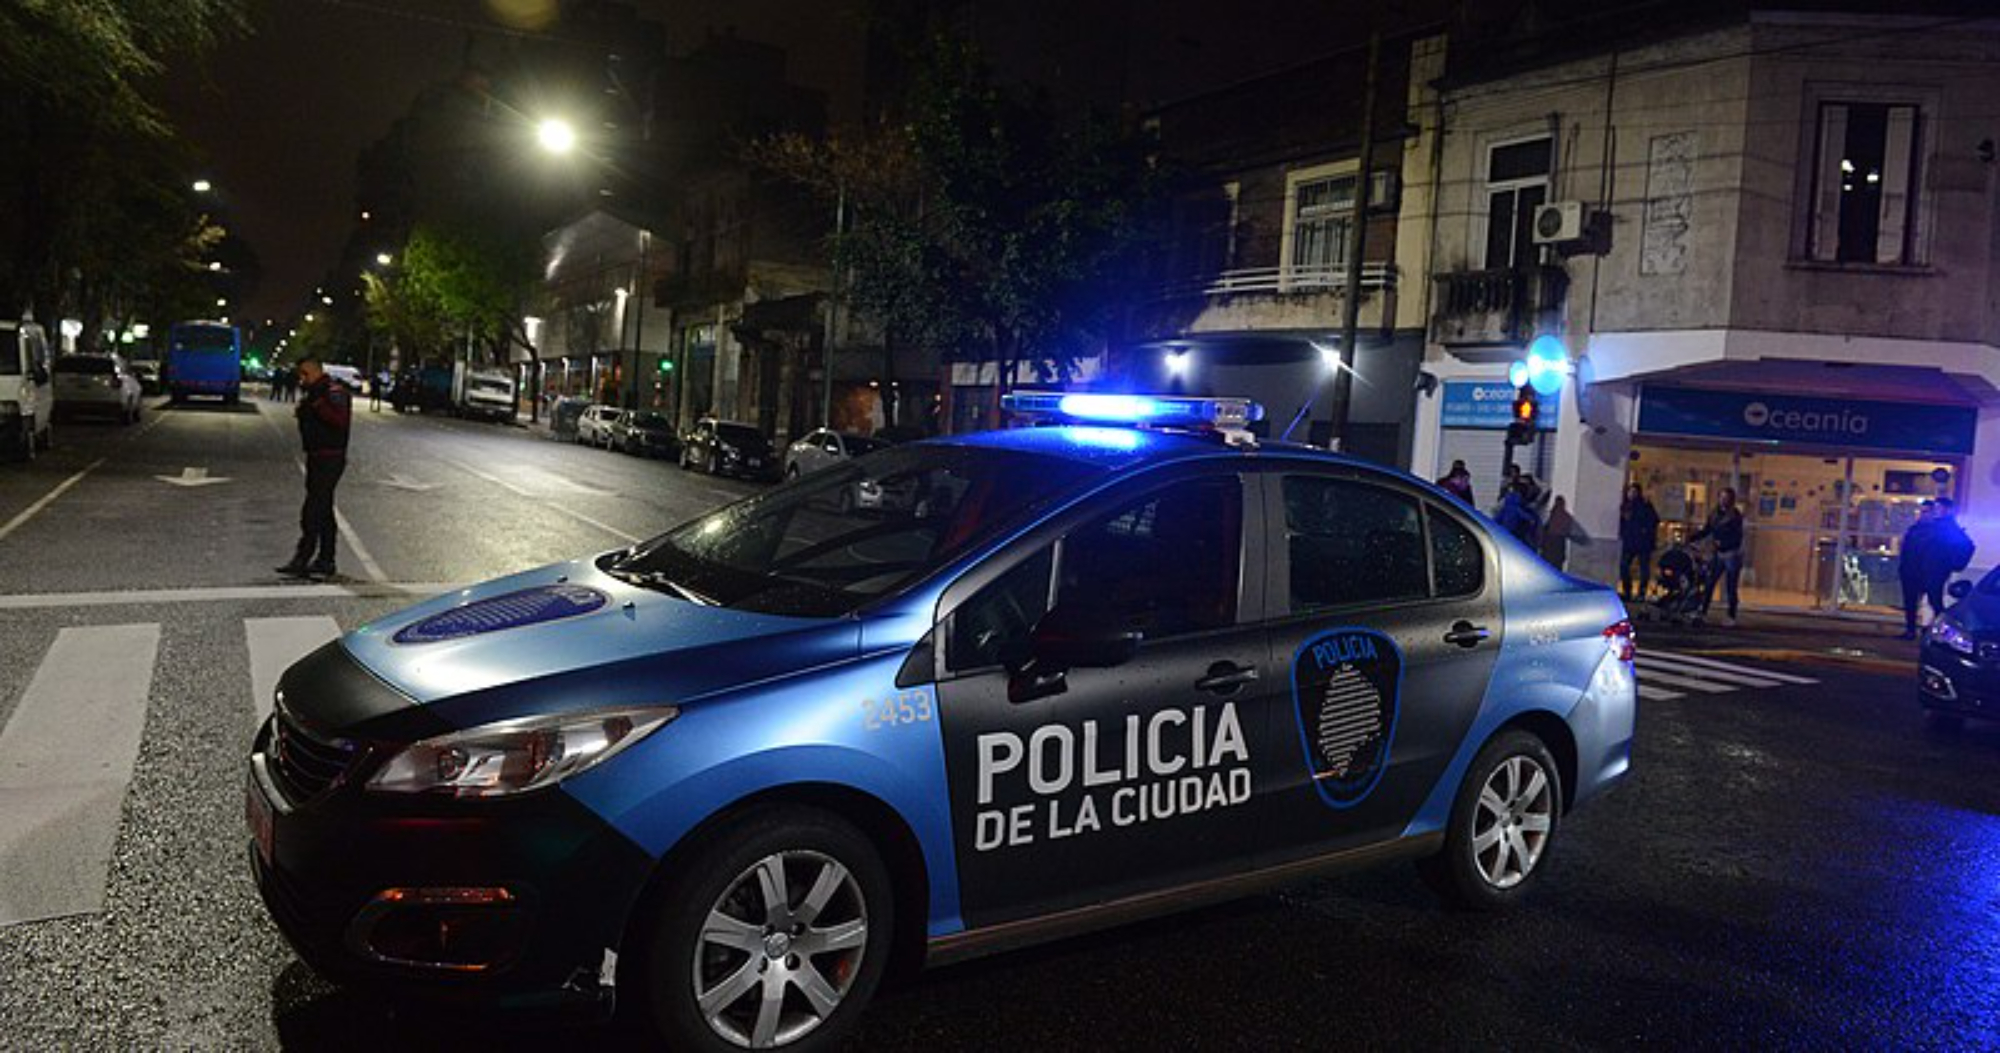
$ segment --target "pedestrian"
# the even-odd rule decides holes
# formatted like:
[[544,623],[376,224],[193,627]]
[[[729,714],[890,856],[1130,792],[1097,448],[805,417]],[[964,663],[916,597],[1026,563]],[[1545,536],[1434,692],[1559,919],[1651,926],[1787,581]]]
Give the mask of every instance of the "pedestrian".
[[1724,487],[1719,492],[1717,505],[1701,528],[1689,537],[1690,542],[1708,539],[1714,543],[1715,555],[1704,589],[1698,623],[1706,619],[1718,582],[1724,586],[1727,613],[1725,624],[1732,627],[1736,626],[1739,609],[1740,578],[1743,564],[1744,516],[1737,504],[1734,488]]
[[302,396],[295,411],[306,460],[306,492],[300,515],[301,536],[291,561],[275,569],[279,574],[291,577],[331,578],[336,574],[335,555],[336,540],[335,489],[344,471],[351,421],[351,397],[345,386],[332,381],[317,358],[308,356],[297,363]]
[[[1898,554],[1898,575],[1902,593],[1906,629],[1901,635],[1901,639],[1915,639],[1917,634],[1919,605],[1924,595],[1927,574],[1926,561],[1930,559],[1936,531],[1936,502],[1929,500],[1921,502],[1917,518],[1903,533]],[[1932,620],[1940,611],[1933,605]]]
[[1580,543],[1587,540],[1576,520],[1567,508],[1565,498],[1561,496],[1555,496],[1549,514],[1541,526],[1539,537],[1539,551],[1545,561],[1560,571],[1565,569],[1569,546],[1573,540]]
[[1438,486],[1470,507],[1475,506],[1474,492],[1471,483],[1471,475],[1463,459],[1453,460],[1450,470],[1436,482]]
[[[1619,576],[1621,596],[1628,600],[1644,600],[1650,586],[1652,556],[1656,546],[1659,515],[1645,495],[1641,486],[1635,483],[1628,486],[1624,500],[1621,505],[1619,530],[1620,552]],[[1637,591],[1632,590],[1636,581]]]
[[1495,519],[1503,529],[1531,548],[1536,547],[1540,524],[1529,497],[1527,487],[1522,478],[1518,478],[1504,491]]
[[1944,610],[1945,591],[1952,577],[1967,567],[1977,547],[1956,519],[1956,502],[1950,498],[1940,497],[1936,502],[1934,532],[1927,542],[1926,558],[1922,563],[1926,571],[1923,583],[1924,594],[1932,609],[1934,621]]

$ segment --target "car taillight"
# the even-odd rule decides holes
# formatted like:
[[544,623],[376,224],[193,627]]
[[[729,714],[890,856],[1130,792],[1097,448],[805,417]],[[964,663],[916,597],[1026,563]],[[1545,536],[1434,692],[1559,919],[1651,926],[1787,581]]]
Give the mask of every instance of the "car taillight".
[[1636,654],[1636,633],[1630,620],[1621,620],[1604,629],[1602,635],[1613,653],[1623,662],[1634,662]]

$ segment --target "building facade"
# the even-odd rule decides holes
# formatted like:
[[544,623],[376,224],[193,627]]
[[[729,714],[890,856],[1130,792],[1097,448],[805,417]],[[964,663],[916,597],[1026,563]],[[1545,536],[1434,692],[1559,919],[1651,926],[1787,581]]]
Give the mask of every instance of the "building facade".
[[1429,327],[1411,470],[1432,477],[1460,458],[1473,470],[1476,499],[1490,504],[1499,480],[1509,366],[1538,335],[1561,340],[1573,369],[1539,439],[1513,456],[1568,502],[1589,542],[1570,547],[1570,570],[1605,581],[1617,576],[1620,491],[1641,485],[1665,519],[1662,544],[1686,538],[1732,488],[1747,515],[1745,601],[1785,608],[1872,608],[1900,603],[1895,566],[1901,535],[1926,497],[1954,496],[1988,566],[2000,552],[2000,219],[1995,213],[1995,130],[1988,102],[2000,88],[2000,19],[1756,10],[1551,61],[1554,39],[1455,52],[1432,108],[1441,128],[1428,256]]

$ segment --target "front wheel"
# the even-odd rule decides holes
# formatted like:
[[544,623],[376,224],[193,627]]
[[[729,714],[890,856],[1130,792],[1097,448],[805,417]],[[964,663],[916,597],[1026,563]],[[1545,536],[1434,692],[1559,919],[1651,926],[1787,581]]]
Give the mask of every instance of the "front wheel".
[[894,914],[890,878],[872,843],[845,819],[816,809],[777,807],[750,813],[725,830],[662,889],[647,948],[643,982],[653,1021],[670,1049],[711,1051],[755,1049],[821,1050],[835,1047],[853,1026],[883,976],[889,955]]
[[1442,849],[1420,863],[1420,873],[1445,902],[1460,909],[1491,912],[1516,906],[1543,869],[1561,819],[1562,795],[1559,770],[1543,741],[1526,731],[1510,730],[1490,741],[1473,760],[1454,802]]

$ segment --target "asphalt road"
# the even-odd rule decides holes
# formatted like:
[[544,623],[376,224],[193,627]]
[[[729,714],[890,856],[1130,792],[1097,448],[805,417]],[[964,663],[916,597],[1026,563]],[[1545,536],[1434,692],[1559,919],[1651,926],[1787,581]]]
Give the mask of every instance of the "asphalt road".
[[[853,1045],[862,1050],[1415,1047],[2000,1048],[2000,726],[1932,732],[1914,708],[1912,680],[1883,666],[1816,661],[1809,626],[1794,635],[1642,634],[1644,701],[1633,778],[1565,824],[1544,882],[1526,910],[1494,919],[1442,912],[1404,866],[1346,877],[928,974],[880,998]],[[281,585],[269,569],[289,555],[301,478],[285,415],[251,408],[154,411],[141,426],[67,425],[54,456],[0,467],[0,728],[0,818],[6,817],[11,730],[75,703],[64,685],[88,674],[119,684],[128,665],[151,670],[130,692],[143,711],[50,722],[47,732],[96,745],[129,736],[130,766],[88,765],[47,781],[74,796],[26,859],[0,859],[0,1049],[519,1049],[627,1047],[619,1032],[536,1019],[475,1020],[399,1011],[334,990],[297,963],[265,918],[244,868],[242,759],[272,638],[350,629],[441,586],[627,543],[755,487],[684,474],[670,466],[554,443],[517,429],[361,412],[339,506],[352,528],[337,589]],[[42,901],[72,904],[62,916],[8,921]],[[179,486],[189,469],[226,482]]]

